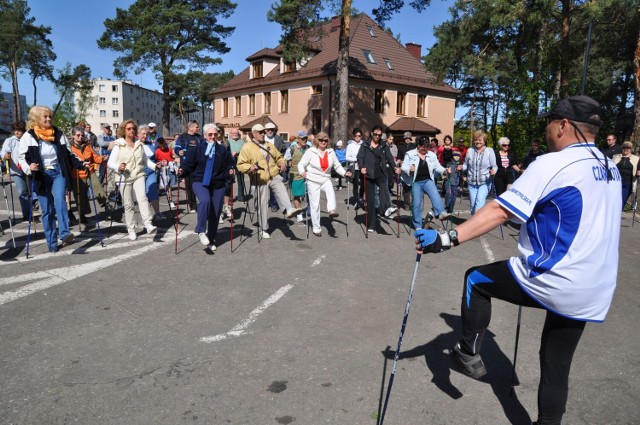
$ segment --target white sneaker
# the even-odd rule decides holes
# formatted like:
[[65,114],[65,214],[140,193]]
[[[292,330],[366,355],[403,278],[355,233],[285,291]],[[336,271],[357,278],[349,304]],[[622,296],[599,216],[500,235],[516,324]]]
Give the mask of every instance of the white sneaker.
[[145,227],[148,234],[152,234],[156,233],[157,229],[157,227],[151,224],[150,224],[146,226]]
[[169,204],[171,208],[175,209],[176,207],[175,203],[174,202],[170,202]]
[[395,206],[390,206],[385,212],[385,217],[389,217],[399,209]]
[[304,219],[302,214],[298,214],[296,217],[296,221],[298,222],[302,222]]
[[269,239],[271,238],[270,234],[265,231],[262,231],[261,237],[264,239]]
[[297,215],[303,211],[303,208],[297,208],[293,207],[288,211],[286,213],[286,218],[291,218]]
[[223,214],[221,214],[219,218],[219,224],[225,223],[224,222]]
[[210,244],[208,247],[209,250],[212,251],[216,251],[217,247],[214,244]]
[[224,214],[226,218],[232,218],[231,209],[229,205],[227,205],[223,207],[223,214]]
[[129,239],[133,241],[135,241],[137,239],[137,235],[135,231],[130,231],[128,234]]
[[198,236],[201,244],[206,246],[210,244],[210,242],[205,232],[200,232],[202,233],[198,233]]

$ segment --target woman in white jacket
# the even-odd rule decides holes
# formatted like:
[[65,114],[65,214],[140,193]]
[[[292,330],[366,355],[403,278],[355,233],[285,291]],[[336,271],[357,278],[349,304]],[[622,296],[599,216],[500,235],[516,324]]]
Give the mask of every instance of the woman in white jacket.
[[145,153],[142,142],[136,139],[138,128],[136,122],[130,119],[123,122],[118,128],[118,138],[115,142],[108,161],[108,167],[113,170],[120,177],[116,177],[123,200],[125,212],[125,221],[130,240],[136,240],[135,221],[134,192],[146,231],[150,234],[156,233],[157,229],[151,222],[152,218],[150,210],[150,205],[145,190],[145,166],[152,169],[157,166],[149,159]]
[[444,174],[451,171],[443,167],[439,162],[436,155],[428,149],[429,145],[429,141],[427,137],[421,137],[417,143],[417,148],[411,150],[406,153],[401,166],[403,182],[411,187],[412,203],[412,227],[417,230],[422,228],[423,198],[425,193],[430,198],[434,211],[434,216],[442,220],[449,216],[446,212],[435,182],[435,173]]
[[334,169],[339,175],[343,176],[350,177],[351,173],[346,171],[340,164],[333,149],[330,146],[329,136],[324,131],[317,134],[313,143],[313,147],[307,150],[298,164],[298,169],[299,173],[306,181],[312,222],[313,234],[317,236],[321,236],[320,217],[320,192],[324,190],[327,201],[327,208],[330,217],[337,217],[335,193],[331,179],[331,170]]

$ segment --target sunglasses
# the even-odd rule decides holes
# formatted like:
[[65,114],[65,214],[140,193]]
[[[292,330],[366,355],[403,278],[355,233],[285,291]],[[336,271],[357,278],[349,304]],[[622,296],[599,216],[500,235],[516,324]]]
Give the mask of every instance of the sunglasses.
[[327,142],[330,140],[326,139],[318,139],[319,142]]
[[383,134],[381,133],[372,133],[372,136],[379,137]]
[[207,133],[206,136],[217,136],[217,133]]

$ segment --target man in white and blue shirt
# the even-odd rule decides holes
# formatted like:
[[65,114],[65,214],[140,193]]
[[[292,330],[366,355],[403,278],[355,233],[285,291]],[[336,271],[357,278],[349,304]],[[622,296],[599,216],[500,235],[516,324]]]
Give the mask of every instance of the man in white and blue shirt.
[[572,96],[562,100],[550,111],[538,116],[546,119],[546,138],[550,153],[538,158],[507,192],[478,211],[476,215],[447,234],[439,234],[429,228],[416,231],[417,249],[436,252],[477,237],[512,219],[522,223],[518,246],[520,256],[491,264],[472,268],[467,271],[462,302],[462,338],[452,351],[452,360],[458,370],[477,379],[487,372],[480,355],[483,336],[490,322],[492,297],[523,306],[545,309],[547,313],[541,339],[540,362],[541,376],[538,393],[538,425],[560,424],[566,407],[569,371],[573,356],[587,321],[602,322],[608,312],[616,285],[621,211],[621,179],[615,165],[595,147],[595,138],[602,123],[599,104],[587,96]]

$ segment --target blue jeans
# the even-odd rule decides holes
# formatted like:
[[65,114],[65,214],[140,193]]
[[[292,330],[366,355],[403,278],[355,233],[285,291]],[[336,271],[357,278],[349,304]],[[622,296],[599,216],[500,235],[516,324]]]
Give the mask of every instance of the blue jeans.
[[478,185],[468,184],[470,200],[471,208],[471,215],[475,214],[476,211],[484,206],[488,195],[489,190],[490,182],[486,182]]
[[159,200],[158,185],[158,176],[156,172],[152,169],[146,168],[145,171],[145,191],[149,202],[150,201],[155,201]]
[[411,189],[412,197],[412,222],[414,229],[418,229],[422,228],[423,199],[425,193],[431,201],[434,211],[436,217],[444,212],[444,207],[436,186],[433,180],[429,179],[426,179],[418,182],[414,182]]
[[10,175],[14,183],[15,181],[16,190],[19,200],[22,213],[23,219],[28,220],[31,204],[36,198],[35,193],[30,197],[29,195],[30,189],[27,184],[26,176],[22,175]]
[[[36,192],[42,213],[42,222],[45,236],[49,250],[54,252],[57,248],[58,242],[58,234],[63,241],[70,233],[66,200],[66,181],[61,172],[60,168],[57,166],[52,169],[43,171],[44,178],[39,188]],[[56,229],[56,217],[58,226]]]

